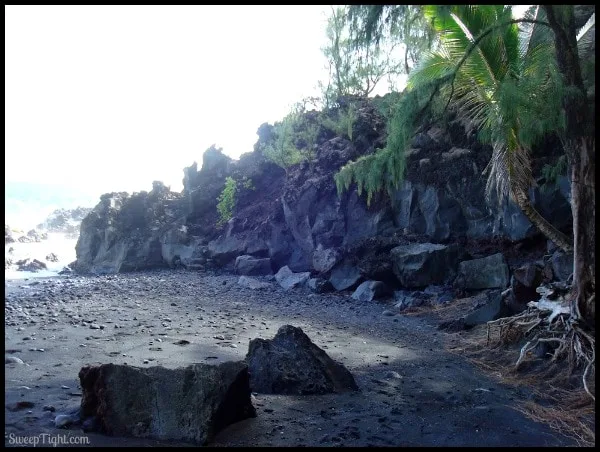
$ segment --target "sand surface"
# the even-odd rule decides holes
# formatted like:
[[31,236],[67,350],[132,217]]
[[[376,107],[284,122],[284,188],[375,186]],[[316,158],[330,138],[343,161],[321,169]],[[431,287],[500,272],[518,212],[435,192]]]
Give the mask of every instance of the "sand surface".
[[[360,302],[350,299],[350,293],[318,295],[303,289],[285,291],[272,281],[268,289],[254,290],[239,287],[236,276],[190,272],[181,270],[92,277],[78,276],[5,282],[5,356],[19,357],[24,364],[5,363],[5,445],[14,446],[38,439],[39,443],[54,441],[59,445],[126,446],[159,446],[184,444],[131,438],[112,438],[97,434],[86,434],[79,428],[56,429],[54,417],[77,409],[81,400],[78,373],[82,366],[109,363],[175,368],[193,363],[217,363],[245,358],[250,338],[272,338],[280,326],[290,324],[302,328],[312,341],[352,371],[361,392],[315,396],[254,395],[258,416],[235,424],[220,432],[210,446],[552,446],[573,445],[573,441],[527,418],[513,408],[517,402],[530,396],[527,390],[510,388],[491,380],[463,358],[443,350],[447,335],[421,319],[383,312],[394,308],[391,302]],[[13,411],[13,404],[21,400],[34,405]],[[175,344],[182,339],[190,342],[186,345]]]

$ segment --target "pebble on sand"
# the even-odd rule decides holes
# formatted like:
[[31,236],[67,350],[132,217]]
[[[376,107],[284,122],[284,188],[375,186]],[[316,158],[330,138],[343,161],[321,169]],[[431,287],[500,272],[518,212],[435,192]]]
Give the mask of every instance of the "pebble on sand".
[[9,356],[5,358],[5,364],[11,364],[9,363],[16,364],[24,364],[23,360],[20,359],[20,358],[13,356]]

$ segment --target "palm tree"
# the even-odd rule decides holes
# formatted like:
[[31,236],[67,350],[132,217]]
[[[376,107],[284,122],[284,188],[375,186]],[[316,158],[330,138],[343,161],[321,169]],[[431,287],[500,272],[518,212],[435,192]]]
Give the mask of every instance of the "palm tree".
[[[501,204],[509,194],[532,224],[561,248],[568,251],[572,250],[572,241],[559,231],[534,208],[528,196],[528,189],[536,184],[532,174],[529,152],[533,144],[547,133],[564,130],[564,118],[560,115],[561,83],[555,59],[551,32],[548,28],[528,24],[520,28],[514,23],[492,31],[473,48],[474,40],[495,24],[510,22],[513,18],[511,6],[496,5],[425,7],[424,12],[439,35],[440,49],[426,56],[409,77],[409,90],[445,76],[451,76],[452,82],[441,88],[440,93],[464,121],[479,132],[480,140],[493,146],[493,154],[486,170],[488,174],[486,194],[489,201],[495,196]],[[532,7],[525,16],[531,20],[539,20],[541,13],[539,7]]]

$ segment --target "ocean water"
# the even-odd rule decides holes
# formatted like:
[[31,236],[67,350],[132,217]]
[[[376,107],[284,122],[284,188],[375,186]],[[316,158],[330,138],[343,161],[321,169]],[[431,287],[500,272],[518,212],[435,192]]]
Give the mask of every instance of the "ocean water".
[[[40,242],[26,243],[15,242],[5,245],[5,258],[11,259],[13,263],[9,268],[5,269],[5,279],[7,280],[56,276],[66,266],[76,259],[75,247],[78,239],[68,238],[63,233],[48,233],[48,239]],[[37,272],[30,272],[18,271],[14,262],[27,258],[36,259],[47,264],[47,270],[41,270]],[[58,258],[58,262],[50,262],[46,260],[46,256],[51,253],[55,253]],[[9,253],[10,248],[14,249]]]

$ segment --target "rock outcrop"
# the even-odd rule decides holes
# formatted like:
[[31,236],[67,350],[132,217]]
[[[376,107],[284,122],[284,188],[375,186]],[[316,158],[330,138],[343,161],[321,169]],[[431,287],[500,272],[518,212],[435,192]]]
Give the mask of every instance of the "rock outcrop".
[[81,226],[81,233],[76,246],[77,261],[74,269],[80,273],[111,273],[165,267],[177,256],[181,258],[192,256],[196,244],[188,237],[182,210],[181,195],[172,192],[159,182],[155,182],[152,191],[137,193],[130,196],[126,193],[113,193],[102,195],[100,203],[83,219]]
[[47,217],[45,221],[37,226],[37,229],[47,231],[53,233],[62,233],[76,238],[79,235],[81,222],[92,210],[92,208],[80,207],[72,209],[58,209],[54,211]]
[[80,384],[83,392],[80,413],[85,425],[94,426],[99,432],[113,436],[129,436],[188,441],[203,445],[210,441],[218,431],[231,424],[256,415],[250,396],[248,366],[243,361],[225,363],[218,365],[196,364],[184,368],[170,369],[160,367],[140,368],[124,365],[105,364],[97,367],[83,367],[79,373]]
[[459,266],[459,274],[457,280],[457,284],[462,288],[469,290],[476,290],[496,288],[506,288],[509,282],[509,269],[504,257],[500,252],[495,254],[481,259],[470,260],[461,262]]
[[47,264],[36,259],[25,258],[14,263],[18,267],[18,271],[23,271],[36,272],[47,269]]
[[[195,163],[184,170],[184,191],[180,194],[170,192],[157,183],[151,192],[129,195],[122,193],[106,194],[83,221],[77,249],[76,271],[103,273],[159,267],[182,267],[198,270],[220,267],[246,275],[276,273],[286,266],[291,274],[306,273],[320,281],[328,281],[337,290],[354,290],[364,281],[381,281],[392,289],[422,289],[430,285],[452,284],[460,262],[486,256],[467,254],[465,244],[489,243],[487,256],[504,250],[499,244],[523,240],[539,234],[510,200],[500,210],[486,201],[483,171],[490,159],[492,149],[479,143],[474,132],[467,133],[459,121],[451,121],[445,127],[429,126],[416,136],[406,157],[406,178],[390,196],[375,195],[369,206],[353,187],[339,196],[332,176],[346,163],[385,145],[385,121],[376,108],[376,102],[364,100],[359,105],[352,140],[336,135],[324,125],[320,125],[315,158],[284,170],[266,159],[261,150],[274,139],[272,127],[264,123],[258,130],[258,140],[253,151],[234,161],[213,145],[204,153],[202,168]],[[529,193],[534,206],[558,228],[568,228],[570,222],[569,181],[560,177],[556,185],[550,186],[543,181]],[[236,200],[231,219],[221,226],[216,204],[228,177],[236,181]],[[509,285],[504,263],[498,281],[484,284],[464,282],[461,287],[468,290]],[[549,157],[546,148],[538,164],[533,151],[535,173]],[[561,258],[557,256],[553,268],[565,278]],[[319,115],[335,115],[335,111],[305,113],[312,121]],[[324,285],[314,283],[312,290],[326,289]]]
[[320,348],[313,343],[310,339],[300,328],[289,325],[283,325],[272,340],[267,340],[258,338],[251,340],[246,358],[250,374],[250,384],[252,391],[263,393],[303,395],[345,392],[359,390],[351,373],[341,364],[333,360]]

